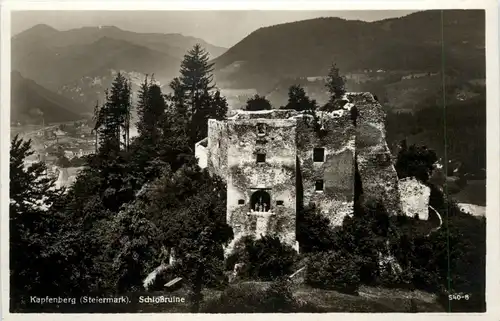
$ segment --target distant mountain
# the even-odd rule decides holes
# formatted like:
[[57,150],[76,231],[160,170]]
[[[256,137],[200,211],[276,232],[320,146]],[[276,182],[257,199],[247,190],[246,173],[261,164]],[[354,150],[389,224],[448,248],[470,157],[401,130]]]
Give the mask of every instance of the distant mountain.
[[59,31],[49,26],[41,24],[33,27],[14,36],[12,40],[14,45],[27,45],[33,47],[42,44],[48,47],[61,47],[90,44],[104,37],[122,40],[157,51],[161,52],[175,58],[182,58],[184,54],[196,44],[198,43],[204,47],[209,53],[212,58],[216,58],[228,49],[216,46],[201,39],[174,33],[170,34],[152,33],[139,33],[123,30],[113,26],[85,27],[63,31]]
[[338,18],[321,18],[289,23],[258,29],[214,60],[216,69],[216,78],[219,84],[236,88],[255,88],[262,92],[269,91],[275,83],[284,78],[319,76],[326,75],[330,64],[336,62],[342,73],[352,72],[367,69],[393,71],[439,71],[444,67],[448,73],[466,73],[477,78],[485,76],[485,18],[483,10],[448,10],[443,12],[443,25],[441,21],[441,11],[432,11],[418,12],[404,17],[373,22],[351,21]]
[[142,80],[146,74],[155,74],[155,78],[161,82],[167,82],[177,75],[183,55],[198,42],[210,53],[214,56],[221,54],[225,49],[207,43],[200,39],[174,34],[135,33],[114,27],[88,27],[63,31],[59,31],[46,25],[38,25],[17,35],[12,38],[12,69],[20,71],[24,76],[34,80],[42,86],[83,103],[91,110],[96,98],[102,98],[104,91],[111,83],[109,78],[117,71],[139,75]]
[[107,37],[103,37],[89,44],[81,44],[62,47],[55,47],[41,44],[31,53],[13,54],[19,50],[18,45],[13,46],[12,64],[14,69],[19,71],[24,75],[53,90],[59,90],[61,86],[75,81],[87,76],[97,76],[109,69],[133,71],[150,74],[155,72],[161,76],[171,75],[178,67],[180,60],[157,51],[122,40]]
[[72,100],[57,94],[39,85],[32,80],[24,78],[19,72],[13,71],[11,74],[11,121],[41,123],[42,117],[46,123],[79,120],[85,117],[86,107]]

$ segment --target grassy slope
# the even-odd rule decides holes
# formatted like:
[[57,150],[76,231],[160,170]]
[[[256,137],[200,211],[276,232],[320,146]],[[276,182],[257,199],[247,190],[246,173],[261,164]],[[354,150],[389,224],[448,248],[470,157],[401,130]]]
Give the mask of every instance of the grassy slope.
[[[364,286],[361,287],[359,296],[345,294],[335,291],[330,291],[312,288],[302,285],[294,290],[294,295],[297,299],[311,303],[329,312],[408,312],[410,299],[413,298],[419,312],[445,312],[443,307],[437,303],[435,295],[419,291],[411,292],[406,290],[377,288]],[[148,303],[138,304],[139,296],[154,296],[183,297],[187,299],[187,293],[185,289],[181,289],[170,293],[161,291],[128,294],[131,303],[126,305],[85,305],[82,312],[117,313],[185,313],[189,312],[189,307],[187,303]],[[204,303],[221,295],[222,291],[211,289],[203,289],[204,299]],[[266,287],[268,282],[245,282],[257,287]]]
[[331,291],[302,287],[295,292],[296,297],[316,305],[325,309],[329,312],[408,312],[410,299],[414,299],[419,312],[444,312],[443,307],[438,304],[434,295],[420,291],[411,292],[406,290],[378,288],[372,287],[362,286],[359,292],[359,296],[343,294],[336,291]]
[[[311,288],[301,284],[294,291],[295,298],[299,300],[314,304],[327,312],[338,312],[409,312],[410,299],[414,299],[418,312],[445,312],[444,308],[436,302],[436,295],[420,291],[411,292],[407,290],[379,288],[362,286],[358,296],[345,294],[338,292]],[[91,304],[61,307],[65,312],[80,313],[189,313],[189,305],[187,301],[187,290],[183,288],[172,292],[157,291],[151,292],[139,292],[124,294],[130,299],[130,304]],[[158,296],[185,298],[187,303],[138,303],[140,296],[160,297]],[[213,289],[203,289],[204,301],[203,305],[221,295],[222,291]],[[253,282],[244,282],[251,287],[268,287],[268,282]],[[47,312],[62,312],[57,307],[51,306],[52,310]]]

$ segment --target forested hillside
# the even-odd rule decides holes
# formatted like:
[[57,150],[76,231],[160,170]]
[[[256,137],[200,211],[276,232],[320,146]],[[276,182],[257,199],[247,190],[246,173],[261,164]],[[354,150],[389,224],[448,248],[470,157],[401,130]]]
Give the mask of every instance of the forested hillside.
[[13,71],[11,74],[11,122],[26,122],[39,124],[42,123],[42,118],[46,123],[79,120],[83,118],[86,111],[86,107],[70,99],[50,91],[44,88],[33,81],[25,78],[19,72]]
[[444,62],[447,74],[466,74],[476,78],[485,77],[485,23],[484,10],[455,10],[431,11],[413,13],[404,17],[374,22],[353,21],[336,18],[320,18],[277,25],[258,29],[214,60],[215,64],[217,81],[233,88],[255,88],[263,93],[271,89],[280,80],[287,77],[325,76],[332,59],[345,73],[367,69],[393,71],[417,71],[424,72],[441,70]]

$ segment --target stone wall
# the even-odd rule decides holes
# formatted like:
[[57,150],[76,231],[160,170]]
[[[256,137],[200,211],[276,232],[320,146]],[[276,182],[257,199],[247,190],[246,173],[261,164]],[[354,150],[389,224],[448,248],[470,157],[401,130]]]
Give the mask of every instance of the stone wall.
[[273,109],[271,110],[250,111],[240,110],[235,110],[232,116],[228,118],[231,120],[236,120],[265,119],[287,119],[300,113],[294,110],[284,109]]
[[208,142],[208,138],[204,138],[204,139],[195,144],[195,158],[196,156],[198,162],[198,166],[203,169],[207,167],[208,148],[207,147]]
[[[318,111],[319,126],[316,126],[312,116],[303,114],[293,110],[237,111],[225,121],[209,120],[209,133],[207,145],[207,166],[210,172],[223,178],[227,183],[227,223],[233,227],[236,241],[243,235],[252,235],[259,237],[266,234],[277,235],[284,242],[295,247],[297,241],[295,236],[297,208],[312,203],[328,218],[333,226],[341,225],[346,215],[353,214],[356,164],[361,179],[362,191],[366,199],[372,199],[382,202],[391,215],[403,214],[397,176],[385,136],[385,112],[370,93],[346,94],[347,103],[343,109],[332,111]],[[265,213],[251,213],[251,194],[260,190],[266,191],[271,196],[270,211]],[[313,161],[314,148],[322,148],[324,152],[323,161]],[[316,190],[317,180],[323,180],[323,190]],[[265,161],[257,163],[257,154],[265,154]],[[405,211],[413,211],[406,202]]]
[[399,189],[402,208],[403,213],[408,216],[413,217],[417,215],[419,219],[424,220],[429,220],[429,201],[431,192],[430,188],[416,179],[417,178],[404,178],[399,181]]
[[398,183],[398,179],[396,171],[393,165],[392,157],[386,141],[385,118],[385,112],[382,107],[374,98],[372,94],[368,93],[347,94],[347,97],[352,104],[356,106],[357,115],[356,120],[356,158],[363,189],[363,194],[366,200],[382,201],[390,215],[398,215],[402,214],[401,205],[399,198]]
[[208,169],[210,173],[214,174],[226,180],[227,178],[227,155],[228,137],[227,126],[226,121],[220,121],[212,119],[209,119],[208,123],[207,164]]
[[[313,203],[329,219],[333,227],[341,225],[345,216],[353,213],[355,160],[355,129],[350,117],[350,110],[342,110],[331,113],[318,113],[319,120],[323,129],[319,131],[313,125],[312,117],[302,116],[297,119],[297,152],[299,161],[300,181],[302,193],[301,200],[304,206]],[[313,162],[313,148],[324,148],[324,162]],[[315,186],[316,180],[323,180],[323,191],[317,191]]]
[[[295,244],[296,209],[295,205],[296,146],[295,142],[296,132],[296,121],[288,119],[228,119],[227,124],[228,141],[227,154],[228,175],[227,180],[227,221],[233,228],[234,235],[243,234],[250,234],[259,237],[266,234],[279,236],[282,241],[292,246]],[[252,194],[259,190],[264,190],[271,195],[270,213],[265,215],[249,214]],[[263,123],[266,129],[264,135],[259,135],[256,127]],[[265,162],[257,163],[257,154],[265,154]],[[278,205],[276,201],[281,201],[283,205]],[[239,203],[240,199],[243,204]]]

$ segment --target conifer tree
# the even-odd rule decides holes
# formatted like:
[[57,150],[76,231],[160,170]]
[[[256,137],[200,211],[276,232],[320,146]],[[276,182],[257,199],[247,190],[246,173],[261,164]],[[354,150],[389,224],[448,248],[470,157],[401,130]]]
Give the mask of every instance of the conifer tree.
[[124,104],[123,109],[123,119],[124,119],[122,124],[124,149],[128,151],[130,143],[130,124],[131,118],[132,104],[131,87],[132,89],[131,80],[129,79],[126,87],[126,91],[127,91],[126,95],[128,98],[128,104]]
[[191,136],[194,143],[195,143],[206,137],[208,132],[208,120],[212,118],[213,119],[220,119],[224,118],[226,114],[228,109],[227,102],[225,97],[221,96],[219,91],[212,93],[205,91],[200,97],[198,108],[192,116],[190,127]]
[[100,117],[101,117],[99,102],[97,100],[94,108],[93,117],[94,126],[92,130],[92,134],[93,132],[95,136],[95,153],[97,153],[99,144],[98,138],[99,136],[99,129],[101,125],[101,121]]
[[29,302],[29,295],[62,295],[67,289],[68,283],[63,274],[64,267],[58,263],[64,260],[67,253],[59,246],[59,226],[63,218],[52,210],[54,206],[62,196],[63,190],[55,189],[55,179],[50,178],[45,175],[47,168],[43,162],[35,163],[29,166],[25,166],[25,159],[34,154],[31,148],[31,140],[24,141],[16,135],[11,143],[10,158],[10,183],[9,187],[10,199],[9,209],[10,251],[10,295],[11,310],[15,311],[26,307]]
[[90,175],[96,175],[99,180],[99,184],[94,186],[94,190],[91,196],[97,195],[102,198],[103,203],[107,209],[114,212],[118,210],[121,205],[133,199],[134,191],[137,187],[137,177],[129,172],[132,166],[130,162],[129,143],[129,128],[131,108],[131,83],[119,72],[112,84],[111,90],[106,92],[106,102],[98,111],[96,127],[98,131],[99,141],[98,151],[95,156],[89,159],[89,165],[94,172],[86,173]]
[[186,98],[186,92],[183,85],[178,77],[176,77],[170,82],[170,86],[173,92],[172,94],[168,95],[168,100],[173,103],[172,107],[173,111],[185,120],[190,118],[188,111],[188,104]]
[[147,76],[139,91],[137,110],[139,118],[137,125],[139,136],[133,141],[131,152],[131,156],[133,160],[133,164],[144,182],[146,182],[157,177],[156,173],[167,165],[171,160],[174,153],[171,148],[171,142],[174,137],[182,136],[182,134],[173,132],[180,126],[173,128],[176,124],[170,120],[172,111],[167,104],[167,99],[162,93],[160,86],[156,84],[153,77],[149,80]]
[[160,134],[160,130],[159,125],[167,107],[165,99],[159,86],[155,84],[152,78],[149,83],[146,75],[146,78],[139,91],[139,100],[137,110],[139,118],[139,122],[137,124],[139,135],[147,140],[151,143],[158,143],[158,139]]
[[218,90],[213,93],[212,98],[212,108],[213,110],[211,114],[211,118],[221,120],[225,118],[227,114],[228,110],[228,104],[226,98],[222,96],[219,90]]
[[334,105],[338,100],[342,98],[346,91],[345,84],[345,78],[339,74],[339,70],[335,63],[331,67],[327,76],[326,83],[325,85],[330,95],[329,102],[330,105]]
[[127,150],[129,135],[129,124],[131,109],[131,91],[130,84],[122,74],[119,72],[112,84],[111,90],[106,92],[106,102],[100,109],[97,118],[99,121],[99,139],[101,143],[100,150],[101,155],[113,155],[117,153],[121,150],[122,144]]
[[213,83],[213,64],[209,64],[209,54],[197,43],[184,57],[181,63],[180,73],[180,77],[171,83],[171,87],[177,95],[182,95],[182,98],[177,98],[177,100],[184,100],[187,104],[185,107],[185,111],[187,118],[191,120],[198,117],[196,114],[202,112],[199,110],[203,108],[203,99],[207,97],[206,93],[213,89],[215,86]]
[[207,121],[211,118],[223,118],[227,112],[228,107],[225,98],[221,96],[217,89],[214,93],[215,86],[213,79],[213,64],[209,62],[209,55],[198,43],[185,55],[181,64],[180,77],[173,80],[170,85],[173,91],[172,100],[179,116],[183,117],[186,122],[187,127],[185,131],[190,136],[190,144],[192,145],[207,136]]
[[181,75],[179,79],[189,98],[195,101],[206,91],[212,90],[215,86],[213,83],[213,63],[209,63],[209,54],[202,48],[200,44],[196,44],[184,57],[182,62],[180,71]]

